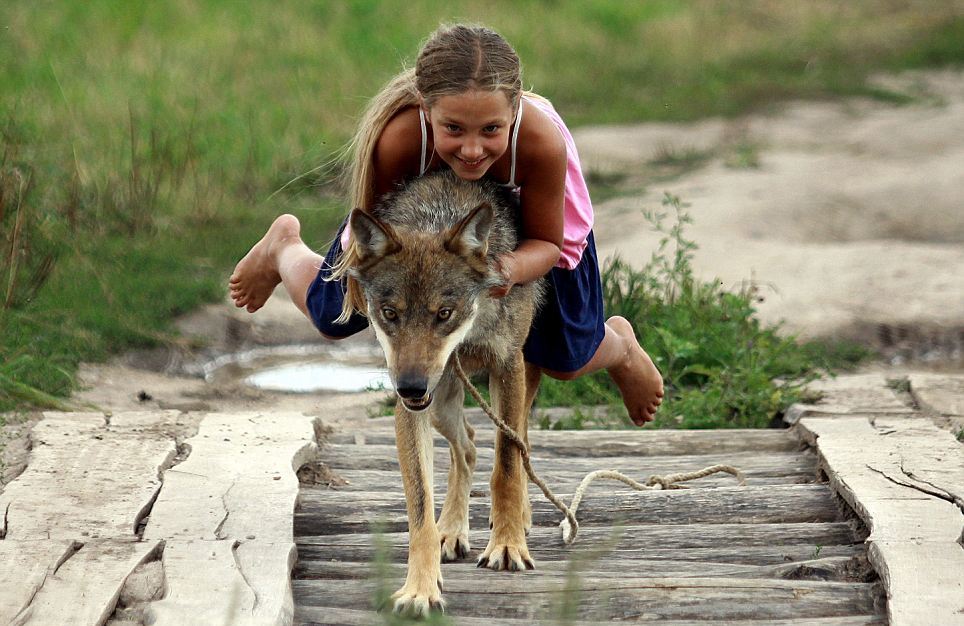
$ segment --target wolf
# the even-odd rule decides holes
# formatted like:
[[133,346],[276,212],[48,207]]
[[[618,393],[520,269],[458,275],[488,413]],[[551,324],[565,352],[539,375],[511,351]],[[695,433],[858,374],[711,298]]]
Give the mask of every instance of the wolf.
[[[503,283],[496,258],[513,250],[518,238],[517,202],[496,183],[463,181],[449,171],[420,177],[382,198],[370,212],[354,209],[348,223],[360,254],[351,274],[361,287],[367,306],[367,316],[384,351],[397,398],[395,413],[396,440],[409,524],[408,570],[404,585],[393,596],[395,610],[420,615],[443,608],[441,562],[467,557],[469,553],[469,494],[476,457],[473,430],[463,415],[464,390],[452,367],[456,354],[466,372],[487,370],[493,406],[505,422],[527,443],[527,418],[538,381],[538,369],[526,370],[522,348],[543,294],[541,282],[515,286],[504,298],[491,297],[490,289]],[[495,442],[495,462],[491,477],[490,539],[477,564],[494,569],[522,570],[535,568],[525,541],[532,519],[526,477],[519,449],[499,432]],[[434,517],[432,425],[449,441],[451,459],[446,496],[437,523]]]

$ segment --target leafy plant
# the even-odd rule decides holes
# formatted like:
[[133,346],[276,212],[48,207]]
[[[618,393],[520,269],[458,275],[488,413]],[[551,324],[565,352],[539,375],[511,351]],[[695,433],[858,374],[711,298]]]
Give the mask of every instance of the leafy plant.
[[[803,386],[827,367],[847,365],[847,361],[827,352],[818,344],[800,344],[791,336],[781,336],[778,327],[764,327],[756,317],[757,287],[751,283],[737,292],[724,291],[718,282],[700,281],[694,274],[692,263],[696,243],[686,238],[685,227],[691,220],[679,198],[667,193],[660,211],[648,212],[646,217],[663,236],[647,264],[638,271],[617,257],[608,262],[602,274],[607,314],[623,316],[633,324],[638,338],[664,376],[667,394],[656,420],[656,426],[692,428],[734,427],[763,427],[769,425],[785,408],[800,399]],[[604,403],[619,407],[612,412],[622,415],[619,392],[604,373],[567,383],[545,379],[538,403],[542,407],[568,393],[575,406]],[[617,419],[578,419],[579,424],[611,428]],[[560,422],[543,421],[539,425],[555,429]],[[628,424],[623,417],[618,424]]]

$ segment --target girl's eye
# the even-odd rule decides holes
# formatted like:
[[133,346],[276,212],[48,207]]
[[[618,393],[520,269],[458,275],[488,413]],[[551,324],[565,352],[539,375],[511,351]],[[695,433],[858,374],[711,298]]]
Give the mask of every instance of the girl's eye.
[[397,312],[393,308],[389,307],[384,307],[380,310],[384,318],[389,321],[395,321],[397,318]]
[[450,319],[452,312],[452,308],[440,308],[437,313],[437,319],[440,321],[445,321]]
[[460,132],[461,128],[459,126],[452,124],[446,124],[445,127],[446,130],[451,133],[456,133]]
[[495,125],[492,125],[484,127],[483,132],[487,133],[488,134],[493,134],[498,132],[499,128],[499,126]]

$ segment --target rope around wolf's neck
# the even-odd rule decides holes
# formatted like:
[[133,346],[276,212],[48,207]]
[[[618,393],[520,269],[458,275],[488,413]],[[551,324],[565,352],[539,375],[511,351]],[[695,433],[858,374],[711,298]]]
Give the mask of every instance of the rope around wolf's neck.
[[574,493],[571,504],[567,506],[562,500],[558,498],[532,468],[528,446],[493,410],[470,381],[462,368],[459,358],[455,355],[454,363],[456,373],[464,386],[486,414],[507,438],[513,442],[520,450],[524,467],[530,480],[540,488],[548,500],[555,505],[557,509],[565,515],[565,519],[560,523],[564,543],[569,546],[574,542],[579,526],[575,516],[579,505],[590,483],[599,478],[617,480],[637,490],[682,489],[686,488],[679,483],[705,477],[715,473],[726,472],[736,477],[741,487],[746,485],[746,480],[741,471],[731,466],[719,464],[698,471],[672,474],[667,476],[652,475],[644,485],[614,470],[599,470],[589,473],[582,481]]

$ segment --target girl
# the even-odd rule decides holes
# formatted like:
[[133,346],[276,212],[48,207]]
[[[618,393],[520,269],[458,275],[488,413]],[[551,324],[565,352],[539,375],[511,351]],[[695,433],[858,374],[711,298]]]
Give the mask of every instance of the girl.
[[[566,126],[547,100],[522,90],[520,62],[512,47],[498,34],[483,27],[457,25],[438,29],[422,47],[415,69],[400,73],[371,101],[354,139],[350,189],[353,206],[370,209],[378,197],[408,179],[446,166],[466,181],[489,177],[518,191],[523,237],[516,251],[500,259],[504,285],[492,291],[495,297],[504,296],[514,286],[547,276],[547,299],[534,322],[523,353],[535,376],[527,382],[537,385],[540,372],[565,381],[605,368],[620,390],[631,420],[640,427],[652,419],[663,397],[662,378],[648,354],[639,346],[629,321],[617,316],[604,321],[601,284],[592,232],[593,212],[573,141]],[[367,326],[364,301],[356,283],[345,274],[355,259],[355,250],[344,226],[324,259],[306,246],[300,238],[300,225],[294,216],[282,214],[238,265],[228,283],[233,302],[253,313],[263,305],[280,281],[293,301],[327,338],[344,338]]]

